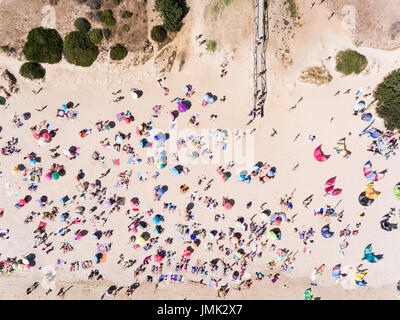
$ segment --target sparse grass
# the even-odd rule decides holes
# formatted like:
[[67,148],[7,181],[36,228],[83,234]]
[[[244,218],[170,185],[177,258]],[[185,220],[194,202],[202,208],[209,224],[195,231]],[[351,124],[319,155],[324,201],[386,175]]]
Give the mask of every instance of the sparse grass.
[[214,40],[208,40],[206,46],[206,50],[207,50],[211,52],[215,52],[217,48],[217,42]]
[[290,15],[292,18],[296,18],[297,16],[297,7],[295,1],[296,0],[285,0],[285,4],[288,5],[288,10],[290,14]]
[[366,68],[368,64],[367,58],[363,55],[355,51],[349,49],[344,51],[339,51],[336,57],[336,69],[345,75],[349,75],[353,73],[358,74],[362,72]]
[[214,15],[214,16],[218,14],[220,10],[219,4],[218,3],[214,4],[211,8],[211,10],[210,10],[212,15]]

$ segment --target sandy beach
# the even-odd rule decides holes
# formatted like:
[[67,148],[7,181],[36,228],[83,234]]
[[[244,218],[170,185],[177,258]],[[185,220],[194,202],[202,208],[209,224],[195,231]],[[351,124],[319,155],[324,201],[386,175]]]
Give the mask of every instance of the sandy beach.
[[[20,153],[0,154],[0,191],[4,213],[0,220],[0,230],[10,229],[0,241],[0,259],[31,257],[28,268],[17,267],[8,274],[3,266],[0,278],[0,299],[177,299],[304,299],[306,289],[311,288],[311,294],[324,300],[379,299],[398,299],[397,284],[400,279],[398,229],[388,232],[380,227],[381,218],[394,207],[391,223],[399,223],[400,202],[393,196],[393,188],[400,180],[397,149],[389,158],[367,151],[373,139],[360,133],[371,123],[352,115],[360,99],[368,106],[373,100],[372,92],[388,73],[400,67],[400,49],[386,50],[355,44],[351,32],[344,29],[339,14],[328,21],[332,8],[323,4],[310,8],[311,1],[298,2],[299,23],[285,41],[274,26],[279,22],[279,7],[273,3],[269,10],[269,41],[266,49],[268,90],[264,107],[264,116],[247,125],[252,107],[253,49],[252,1],[236,0],[216,18],[209,15],[211,3],[190,2],[184,26],[174,39],[143,64],[133,65],[131,52],[122,62],[111,62],[104,53],[90,68],[76,67],[64,61],[46,67],[46,80],[32,81],[21,77],[18,72],[22,60],[0,53],[0,71],[9,70],[17,79],[18,92],[7,98],[7,106],[0,106],[0,144],[2,148],[15,136]],[[343,76],[334,68],[337,51],[354,49],[368,58],[368,67],[358,75]],[[363,175],[363,167],[369,159],[376,171],[388,170],[385,177],[373,185],[381,193],[370,206],[362,206],[357,199],[370,181]],[[324,66],[333,78],[329,83],[317,85],[300,81],[302,71],[312,66]],[[41,142],[32,135],[45,119],[51,126],[46,130],[58,129],[50,141]],[[158,57],[169,50],[176,50],[177,58],[169,72],[162,72]],[[171,111],[177,110],[176,96],[190,101],[190,108],[171,121]],[[195,39],[201,33],[205,39],[218,39],[217,52],[209,52]],[[44,169],[36,190],[28,190],[33,167]],[[365,249],[370,243],[375,254],[383,254],[383,259],[373,263],[363,260]],[[57,117],[58,110],[71,101],[77,118]],[[51,180],[45,177],[55,163],[64,167],[66,174]],[[333,149],[343,137],[352,155],[346,158]],[[40,221],[46,222],[47,239],[35,247]],[[336,176],[334,186],[342,190],[338,195],[325,194],[326,181]],[[148,232],[154,243],[146,250],[149,240],[135,247],[136,241],[143,232]],[[321,145],[324,154],[331,156],[321,163],[314,158],[314,150]],[[385,131],[384,124],[372,107],[373,127]],[[129,110],[135,121],[118,121],[116,114]],[[18,128],[12,118],[30,112],[29,117]],[[155,201],[155,186],[168,186],[168,190]],[[157,223],[164,230],[157,235],[153,218],[159,214],[165,220]],[[314,210],[334,208],[335,215],[317,215]],[[178,138],[184,139],[187,147],[179,148],[179,162],[175,156]],[[190,170],[174,176],[170,170],[179,165]],[[160,168],[159,160],[162,149],[167,153],[166,166]],[[217,96],[216,101],[203,106],[206,93]],[[320,229],[328,224],[334,236],[324,237]],[[163,145],[155,137],[159,132],[170,135]],[[102,296],[111,285],[121,289],[118,293]],[[277,169],[263,185],[258,178],[270,174],[272,166]],[[239,180],[244,169],[251,178],[250,184]],[[289,48],[290,58],[283,58],[280,52],[281,46]],[[139,89],[143,94],[137,100],[132,97],[131,88]],[[33,153],[42,159],[34,164],[25,157]],[[342,277],[332,275],[332,269],[340,263]],[[20,208],[15,205],[29,194],[32,198]],[[80,147],[75,159],[68,151],[71,146]],[[121,206],[108,200],[117,197],[126,198]],[[175,280],[159,281],[161,275],[176,275]],[[151,121],[152,130],[141,130],[138,126]],[[74,249],[64,253],[60,247],[66,242]],[[26,289],[36,282],[41,284],[28,295]],[[184,91],[188,84],[195,92],[189,98]],[[179,225],[188,227],[188,234],[178,234]],[[280,229],[279,239],[273,239],[270,230]],[[200,136],[211,144],[193,144]],[[133,154],[122,150],[126,143],[133,147]],[[59,289],[71,287],[65,295],[57,296]],[[80,263],[79,270],[70,271],[71,263]],[[158,84],[158,79],[169,91],[167,96]],[[92,130],[86,137],[79,136],[83,129]],[[147,1],[149,16],[155,1]],[[303,200],[312,195],[312,202],[306,207]],[[130,203],[132,197],[140,200],[138,207]],[[129,296],[125,294],[132,284],[137,284]],[[37,202],[43,196],[48,197],[41,207]],[[106,120],[115,122],[115,127],[107,128]],[[70,200],[63,206],[60,200],[67,195]],[[91,266],[83,268],[82,261],[92,261]],[[192,116],[200,123],[196,126],[189,122]],[[136,261],[131,267],[123,264],[131,259]],[[260,161],[262,169],[251,175]],[[55,217],[45,217],[56,207]],[[95,151],[105,160],[94,160]],[[228,74],[220,76],[223,63]],[[103,121],[102,131],[97,130],[98,121]],[[13,169],[20,164],[25,165],[23,171]],[[183,54],[185,58],[183,67],[178,65]],[[233,37],[230,31],[234,26],[238,30]],[[96,268],[99,274],[87,279]],[[197,159],[189,157],[196,148]],[[279,216],[281,221],[274,222],[271,216]],[[162,106],[156,118],[155,106]],[[31,222],[23,223],[34,212]],[[221,139],[222,129],[229,135]],[[76,179],[81,169],[84,178]],[[96,239],[94,234],[99,231],[103,234]],[[285,203],[284,195],[293,196]],[[81,189],[85,181],[90,188]],[[310,228],[315,232],[307,239]],[[152,145],[146,148],[144,138]],[[144,220],[146,227],[137,228]],[[190,188],[182,193],[182,185]],[[357,278],[357,269],[364,277]],[[343,256],[338,251],[342,244]]]

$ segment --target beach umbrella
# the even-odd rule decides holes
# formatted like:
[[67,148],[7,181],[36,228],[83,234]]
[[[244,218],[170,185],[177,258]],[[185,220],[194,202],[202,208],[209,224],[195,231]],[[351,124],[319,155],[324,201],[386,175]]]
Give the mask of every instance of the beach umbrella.
[[341,265],[342,264],[338,264],[334,266],[332,270],[332,275],[335,280],[338,280],[340,276],[341,272],[340,273]]
[[331,195],[338,195],[342,193],[342,189],[337,188],[337,189],[332,190]]
[[45,176],[48,180],[52,180],[52,174],[53,173],[49,172],[48,173],[47,172]]
[[204,99],[202,100],[208,101],[209,99],[209,94],[207,93],[205,94],[204,94],[202,98]]
[[224,206],[224,208],[228,209],[226,210],[231,210],[233,206],[232,205],[231,203],[227,201],[228,202],[225,202],[223,206]]
[[336,180],[336,177],[334,177],[329,179],[325,182],[325,186],[333,186]]
[[184,250],[183,255],[185,257],[190,257],[192,253],[190,251],[186,250]]
[[330,155],[325,155],[322,151],[321,149],[322,145],[318,146],[314,151],[314,157],[317,161],[322,162],[327,161],[325,160],[329,159]]
[[172,176],[176,177],[177,176],[180,174],[179,169],[178,171],[177,167],[173,167],[171,170],[171,172]]
[[93,233],[93,237],[95,240],[99,240],[102,236],[102,232],[100,231],[95,231],[97,232]]
[[36,132],[34,132],[33,135],[34,139],[39,140],[40,139],[40,135]]
[[128,124],[132,121],[131,120],[129,117],[125,117],[127,118],[124,118],[124,122],[127,124]]
[[187,108],[186,104],[182,103],[179,103],[178,106],[178,111],[181,112],[186,112],[188,108]]
[[359,196],[359,198],[358,199],[360,204],[364,206],[368,206],[372,204],[374,201],[374,199],[371,199],[367,197],[365,192],[362,192]]
[[26,165],[20,164],[17,166],[18,170],[22,171],[23,170],[27,167],[24,166]]
[[267,233],[268,240],[269,239],[273,239],[271,240],[280,239],[280,233],[281,232],[277,233],[273,230],[275,229],[271,230]]
[[133,88],[131,88],[131,95],[133,99],[138,99],[139,96],[137,90]]
[[311,294],[311,289],[306,289],[304,293],[305,297],[305,300],[314,300],[313,296]]
[[364,164],[363,168],[363,172],[364,174],[371,171],[372,169],[372,165],[370,161],[368,161]]
[[400,188],[400,183],[399,183],[395,185],[393,191],[394,195],[396,199],[400,200],[400,191],[399,186]]
[[76,213],[83,213],[85,211],[85,207],[83,206],[78,206],[76,209]]
[[53,180],[58,180],[60,176],[58,172],[52,172],[51,176]]
[[25,270],[30,270],[31,267],[30,264],[27,264],[23,267],[25,267]]
[[2,96],[0,96],[0,105],[5,105],[6,101],[6,99]]
[[364,250],[364,256],[361,260],[366,260],[371,263],[375,263],[380,260],[383,259],[383,255],[382,254],[378,255],[375,255],[372,251],[372,244],[369,244]]
[[19,202],[20,205],[25,205],[26,203],[26,201],[24,199],[20,199]]
[[24,259],[23,257],[22,262],[24,265],[28,265],[29,264],[29,260],[25,258]]
[[157,234],[161,234],[162,233],[164,229],[159,225],[156,225],[154,229],[154,230]]
[[365,121],[369,122],[372,118],[372,114],[370,113],[364,113],[361,115],[361,119],[364,121]]
[[159,224],[162,220],[162,216],[158,215],[157,215],[153,217],[152,222],[155,224]]
[[210,95],[209,96],[209,97],[207,101],[209,104],[213,104],[215,101],[215,97],[214,97]]
[[369,199],[375,199],[382,193],[380,192],[375,190],[374,187],[373,182],[372,182],[368,184],[364,190],[365,196]]
[[146,240],[142,237],[138,237],[135,242],[137,244],[141,246],[144,246],[146,242]]
[[156,255],[158,256],[155,256],[155,262],[160,263],[163,259],[160,255]]
[[373,182],[375,181],[379,181],[379,180],[383,179],[387,171],[388,170],[381,171],[383,172],[378,173],[375,171],[373,171],[365,173],[365,177],[369,180]]
[[25,268],[24,264],[20,263],[19,265],[18,263],[18,269],[24,270],[24,266]]
[[46,141],[42,138],[41,137],[38,141],[39,146],[43,146],[45,142]]
[[334,234],[335,233],[330,231],[330,227],[328,223],[327,225],[323,226],[321,230],[321,233],[324,238],[329,238],[333,236]]
[[47,132],[43,133],[42,137],[45,141],[49,141],[51,139],[51,135]]

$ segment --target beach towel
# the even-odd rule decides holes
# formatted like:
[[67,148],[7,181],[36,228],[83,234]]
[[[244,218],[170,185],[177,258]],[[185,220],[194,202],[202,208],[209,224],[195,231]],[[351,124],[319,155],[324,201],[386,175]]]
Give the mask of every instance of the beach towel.
[[123,121],[125,118],[125,114],[123,112],[119,112],[121,113],[116,114],[116,117],[119,122]]
[[114,159],[112,160],[114,165],[119,166],[120,164],[120,159]]

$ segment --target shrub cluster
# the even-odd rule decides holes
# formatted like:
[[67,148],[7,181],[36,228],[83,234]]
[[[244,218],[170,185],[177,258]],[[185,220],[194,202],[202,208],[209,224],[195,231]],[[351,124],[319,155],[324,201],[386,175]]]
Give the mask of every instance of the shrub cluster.
[[399,69],[392,72],[384,78],[383,82],[378,85],[374,93],[375,98],[378,102],[378,106],[376,110],[379,116],[384,119],[385,127],[390,130],[400,129],[400,69]]
[[339,51],[336,57],[336,69],[345,75],[349,75],[353,73],[358,74],[364,70],[368,64],[367,58],[359,53],[355,51],[349,49],[344,51]]
[[34,62],[41,63],[48,63],[52,64],[57,63],[61,60],[62,56],[63,46],[63,41],[57,30],[53,29],[46,29],[42,27],[38,27],[31,30],[28,35],[27,40],[23,48],[23,52],[27,60]]
[[98,44],[102,41],[103,37],[103,33],[101,29],[93,29],[88,32],[88,35],[90,39],[94,44]]
[[113,14],[112,10],[105,10],[101,12],[100,19],[101,22],[108,26],[114,26],[116,23],[116,21],[114,17],[113,18]]
[[38,63],[34,62],[25,62],[21,67],[19,73],[24,77],[32,80],[35,79],[40,79],[44,77],[46,72],[44,68]]
[[165,41],[167,37],[167,31],[160,25],[156,25],[158,26],[154,26],[151,31],[151,36],[152,40],[153,40],[160,43]]
[[78,66],[87,67],[91,66],[96,59],[99,53],[98,49],[94,43],[90,40],[89,36],[85,33],[77,31],[73,31],[66,36],[64,42],[64,48],[63,52],[65,57],[68,62],[74,64]]
[[127,56],[128,52],[126,48],[120,44],[117,44],[117,45],[111,48],[110,56],[112,60],[121,60],[125,58]]
[[183,10],[178,0],[155,0],[155,10],[158,11],[163,19],[163,27],[168,31],[175,32],[179,31],[182,25],[182,20],[184,15]]
[[87,33],[91,29],[91,25],[89,21],[86,19],[82,17],[76,19],[74,25],[77,30],[81,32]]

